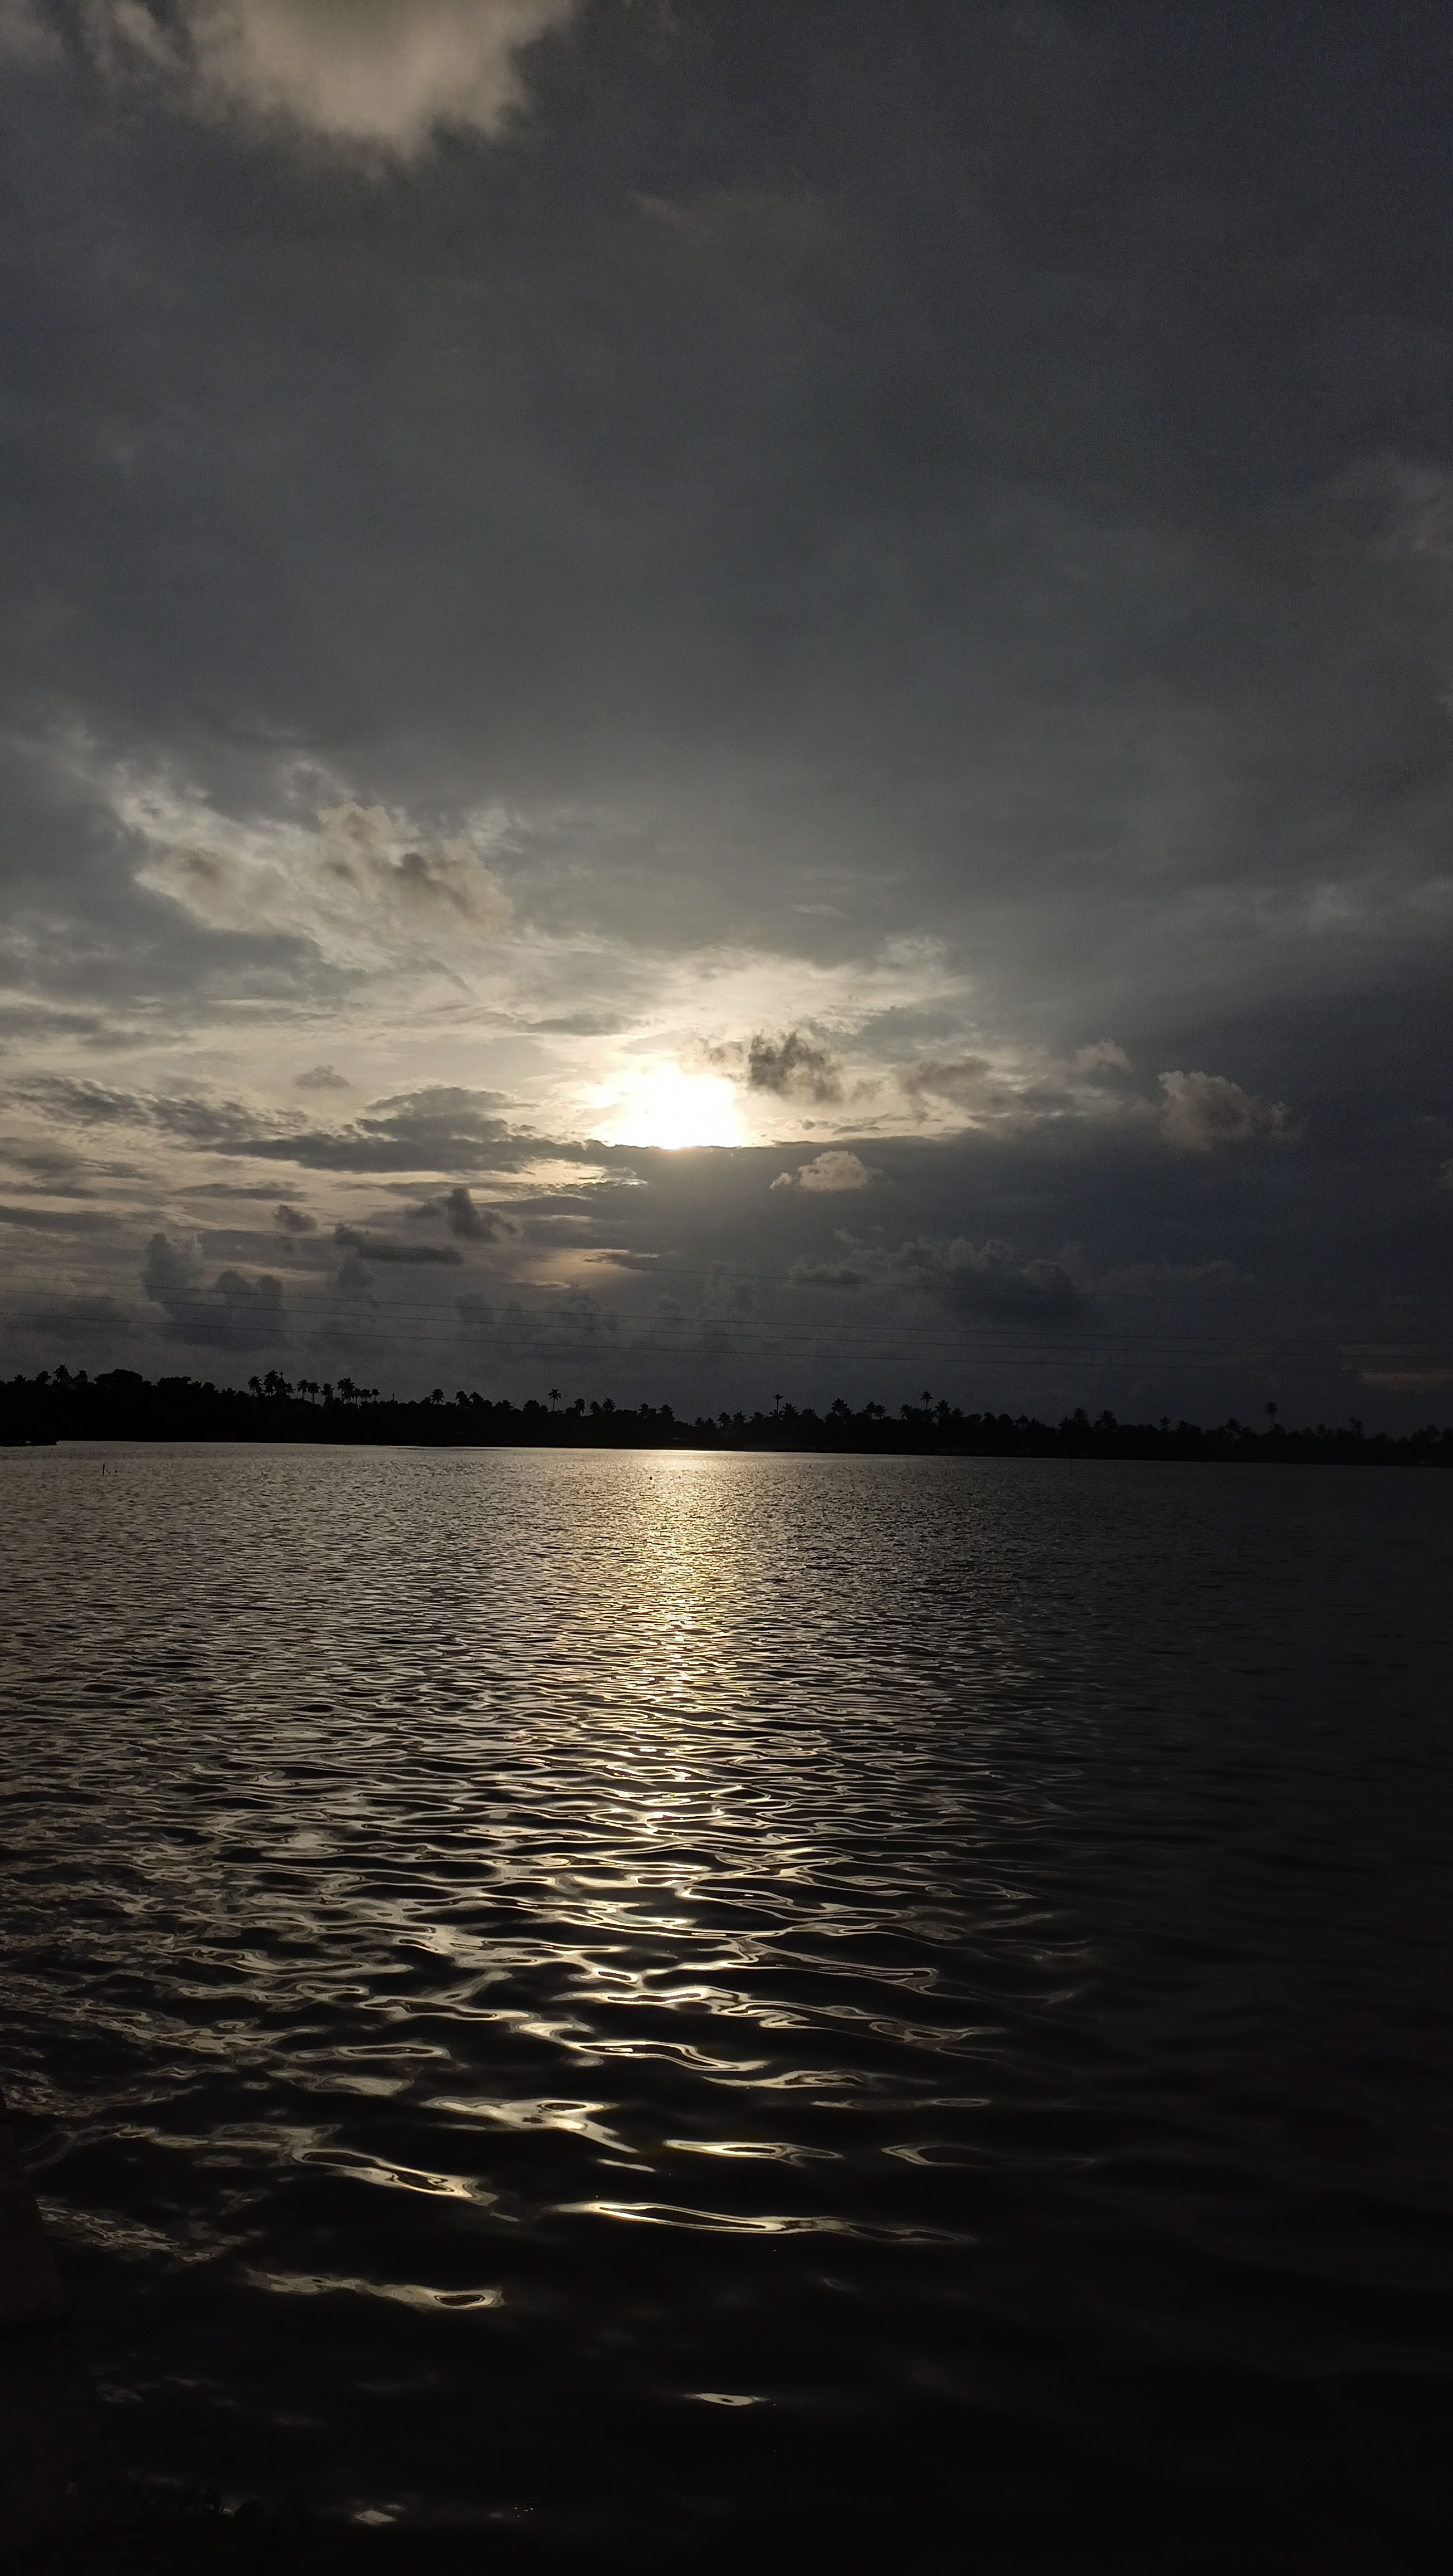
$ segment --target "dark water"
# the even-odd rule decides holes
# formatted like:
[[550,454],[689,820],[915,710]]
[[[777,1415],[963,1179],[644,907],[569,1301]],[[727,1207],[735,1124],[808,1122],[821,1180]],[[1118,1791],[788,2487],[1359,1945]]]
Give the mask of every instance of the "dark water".
[[768,2533],[878,2557],[931,2531],[938,2555],[985,2565],[1417,2569],[1446,2563],[1453,2348],[1453,1983],[1449,1961],[1453,1480],[1399,1473],[958,1462],[186,1449],[5,1454],[0,1469],[12,1616],[0,1651],[6,2019],[0,2054],[99,2371],[144,2475],[380,2517],[506,2518],[536,2535],[681,2553]]

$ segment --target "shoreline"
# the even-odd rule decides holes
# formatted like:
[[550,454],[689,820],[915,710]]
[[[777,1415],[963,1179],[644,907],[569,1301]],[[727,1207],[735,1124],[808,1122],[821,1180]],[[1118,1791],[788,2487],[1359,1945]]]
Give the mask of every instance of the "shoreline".
[[779,1402],[773,1410],[679,1419],[669,1405],[620,1408],[611,1400],[491,1400],[472,1390],[405,1400],[351,1384],[290,1383],[274,1370],[241,1390],[179,1376],[153,1382],[121,1369],[93,1379],[63,1368],[0,1382],[0,1447],[50,1447],[76,1441],[199,1442],[289,1446],[693,1451],[790,1455],[1044,1458],[1274,1465],[1319,1464],[1453,1468],[1453,1427],[1431,1423],[1407,1433],[1368,1432],[1360,1418],[1290,1428],[1269,1404],[1264,1429],[1232,1417],[1206,1427],[1188,1420],[1123,1423],[1107,1411],[1093,1421],[1083,1407],[1051,1424],[1025,1414],[974,1412],[928,1399],[890,1412],[875,1402],[854,1411],[840,1397],[824,1413]]

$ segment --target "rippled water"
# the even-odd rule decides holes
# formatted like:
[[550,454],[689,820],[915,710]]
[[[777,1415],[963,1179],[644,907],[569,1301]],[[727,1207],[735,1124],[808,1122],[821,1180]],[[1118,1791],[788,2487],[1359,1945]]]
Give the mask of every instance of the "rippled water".
[[0,1471],[12,1615],[0,1651],[7,2010],[0,2057],[100,2373],[142,2474],[376,2516],[511,2517],[533,2532],[625,2542],[924,2525],[1072,2566],[1103,2546],[1116,2564],[1416,2567],[1444,2562],[1453,2341],[1453,1992],[1448,1946],[1453,1481],[1426,1474],[964,1461],[183,1448],[6,1453]]

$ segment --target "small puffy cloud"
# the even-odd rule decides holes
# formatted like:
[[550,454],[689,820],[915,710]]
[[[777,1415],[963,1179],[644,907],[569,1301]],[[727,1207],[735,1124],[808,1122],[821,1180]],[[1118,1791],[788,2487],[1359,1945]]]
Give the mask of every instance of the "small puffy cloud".
[[1186,1151],[1208,1152],[1218,1145],[1252,1142],[1274,1136],[1284,1131],[1287,1112],[1282,1104],[1263,1101],[1226,1077],[1196,1072],[1169,1071],[1158,1076],[1164,1099],[1160,1114],[1160,1129],[1168,1142]]
[[335,1228],[333,1240],[338,1247],[349,1250],[367,1260],[382,1263],[458,1266],[463,1258],[453,1246],[401,1241],[395,1238],[377,1236],[341,1223]]
[[1453,1157],[1441,1165],[1435,1186],[1443,1191],[1453,1193]]
[[351,1087],[345,1077],[339,1075],[331,1064],[320,1064],[295,1075],[294,1088],[312,1092],[345,1091]]
[[140,1280],[147,1297],[165,1311],[167,1339],[191,1345],[241,1351],[269,1347],[286,1340],[281,1281],[269,1273],[251,1279],[233,1269],[223,1270],[209,1286],[205,1285],[200,1250],[192,1237],[174,1240],[160,1230],[150,1238]]
[[748,1046],[745,1076],[747,1087],[781,1097],[823,1103],[838,1101],[842,1096],[842,1079],[838,1065],[827,1049],[809,1042],[795,1028],[776,1041],[760,1033],[753,1036]]
[[467,1187],[461,1184],[454,1187],[439,1200],[426,1200],[406,1208],[405,1215],[414,1222],[445,1222],[450,1233],[460,1240],[495,1241],[517,1232],[517,1225],[497,1210],[477,1205]]
[[448,1192],[443,1202],[443,1208],[450,1233],[459,1239],[494,1240],[505,1230],[494,1212],[476,1205],[467,1187],[459,1185]]
[[495,136],[522,98],[519,49],[570,18],[575,0],[172,0],[88,0],[83,20],[95,59],[111,77],[160,81],[179,104],[200,115],[242,114],[255,120],[278,121],[369,158],[416,156],[439,127],[467,128]]
[[316,1229],[316,1219],[308,1212],[285,1202],[276,1205],[273,1212],[273,1222],[282,1233],[290,1237],[298,1237],[314,1233]]
[[1080,1047],[1073,1059],[1074,1069],[1083,1075],[1109,1070],[1129,1072],[1131,1068],[1129,1056],[1123,1047],[1111,1040],[1102,1040]]
[[856,1153],[845,1149],[827,1149],[798,1169],[797,1173],[783,1172],[771,1185],[772,1190],[795,1189],[824,1194],[857,1191],[868,1188],[879,1175],[877,1168],[865,1164]]

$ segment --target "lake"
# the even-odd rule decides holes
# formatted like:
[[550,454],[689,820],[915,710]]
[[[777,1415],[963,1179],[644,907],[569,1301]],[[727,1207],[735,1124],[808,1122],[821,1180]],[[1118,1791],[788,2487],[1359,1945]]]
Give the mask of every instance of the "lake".
[[114,1446],[0,1454],[9,1613],[0,1650],[6,2011],[0,2061],[86,2340],[134,2469],[157,2485],[283,2498],[370,2520],[463,2522],[645,2554],[856,2536],[878,2555],[930,2528],[985,2565],[1411,2569],[1446,2565],[1453,2354],[1452,1479],[1433,1473],[972,1460]]

